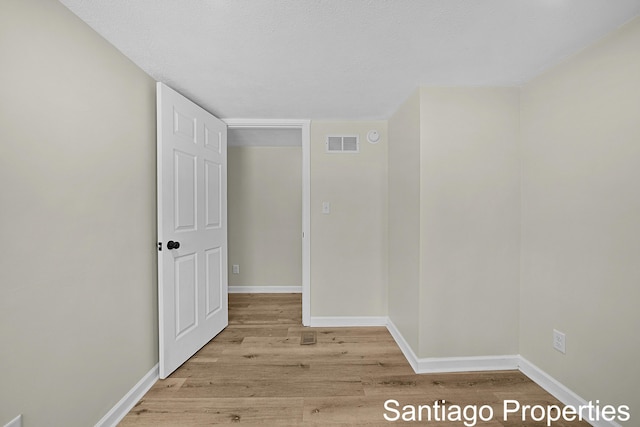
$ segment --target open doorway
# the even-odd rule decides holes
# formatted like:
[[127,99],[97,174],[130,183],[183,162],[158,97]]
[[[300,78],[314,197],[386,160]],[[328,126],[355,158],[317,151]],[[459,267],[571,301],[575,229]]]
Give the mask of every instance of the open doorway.
[[257,129],[237,128],[228,130],[228,177],[228,193],[229,293],[301,293],[302,281],[302,147],[300,129]]
[[229,229],[229,292],[302,292],[302,324],[309,325],[310,318],[310,240],[309,121],[297,120],[259,120],[227,119],[229,150],[228,151],[229,165],[228,171]]

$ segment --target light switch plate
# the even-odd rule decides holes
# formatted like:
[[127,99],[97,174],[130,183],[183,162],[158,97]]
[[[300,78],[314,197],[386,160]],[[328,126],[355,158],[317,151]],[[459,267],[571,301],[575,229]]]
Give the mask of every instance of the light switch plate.
[[331,206],[330,202],[322,202],[322,213],[325,214],[330,214],[331,210]]

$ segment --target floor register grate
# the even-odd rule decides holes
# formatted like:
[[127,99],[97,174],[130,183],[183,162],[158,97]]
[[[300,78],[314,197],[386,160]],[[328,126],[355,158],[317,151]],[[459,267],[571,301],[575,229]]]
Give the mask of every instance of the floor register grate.
[[317,340],[316,332],[314,331],[302,331],[301,336],[300,345],[309,345],[316,344]]

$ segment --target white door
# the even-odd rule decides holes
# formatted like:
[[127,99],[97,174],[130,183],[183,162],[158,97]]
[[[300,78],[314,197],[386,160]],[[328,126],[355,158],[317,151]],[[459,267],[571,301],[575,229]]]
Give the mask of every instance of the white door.
[[224,123],[164,84],[157,82],[158,160],[158,250],[159,348],[159,376],[164,379],[228,325],[227,278],[227,188],[226,157],[227,129]]

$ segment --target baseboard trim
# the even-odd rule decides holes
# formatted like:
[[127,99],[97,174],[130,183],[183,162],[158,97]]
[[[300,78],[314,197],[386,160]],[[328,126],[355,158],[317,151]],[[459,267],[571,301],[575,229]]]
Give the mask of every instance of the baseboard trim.
[[[570,406],[577,408],[588,404],[588,402],[544,371],[523,357],[519,355],[519,364],[518,369],[533,381],[564,404]],[[589,422],[594,427],[623,427],[615,421],[607,421],[600,419],[599,413],[596,417],[599,420],[591,420],[585,415],[585,421]]]
[[468,357],[418,358],[411,347],[404,338],[398,329],[392,321],[388,318],[387,328],[416,374],[430,373],[440,373],[503,370],[518,370],[519,355],[480,356]]
[[424,358],[418,359],[418,373],[439,373],[462,372],[492,371],[507,370],[517,370],[519,358],[517,355],[497,355],[495,356],[452,357],[430,358]]
[[302,293],[302,286],[228,286],[228,293]]
[[95,425],[95,427],[115,427],[127,414],[145,394],[156,382],[159,378],[159,365],[156,364],[113,408],[99,421]]
[[411,347],[400,332],[393,322],[388,317],[387,322],[387,328],[390,333],[400,348],[402,352],[414,371],[418,374],[419,368],[418,358]]
[[[565,405],[576,407],[588,405],[587,401],[565,386],[554,378],[520,355],[437,358],[418,358],[409,344],[392,321],[387,319],[387,328],[416,374],[476,371],[511,370],[519,370],[537,384]],[[597,416],[598,420],[590,420],[585,415],[585,421],[589,422],[593,427],[623,427],[615,421],[606,421]]]
[[21,427],[23,426],[22,421],[22,413],[8,423],[3,427]]
[[311,316],[310,321],[310,327],[347,327],[370,326],[387,326],[387,316],[360,316],[362,317],[354,316],[334,317],[328,316]]
[[568,405],[577,406],[586,403],[583,399],[559,382],[523,357],[520,356],[519,370],[544,389],[562,402]]

